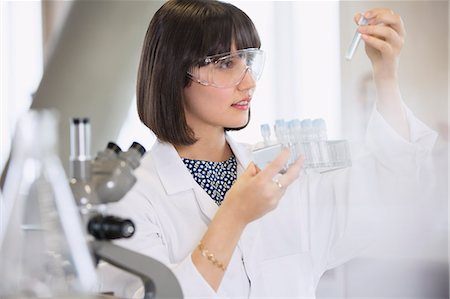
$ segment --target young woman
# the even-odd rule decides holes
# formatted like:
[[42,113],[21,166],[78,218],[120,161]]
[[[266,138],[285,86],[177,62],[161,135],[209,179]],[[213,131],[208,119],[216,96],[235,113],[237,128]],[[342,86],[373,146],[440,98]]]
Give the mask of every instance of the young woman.
[[251,160],[251,154],[246,147],[233,141],[226,131],[242,129],[249,123],[252,97],[263,67],[264,55],[256,29],[247,15],[233,5],[214,1],[192,0],[172,0],[165,3],[153,17],[145,38],[139,70],[137,89],[138,109],[141,120],[156,134],[158,140],[144,158],[136,173],[138,180],[135,186],[114,209],[116,213],[133,219],[137,227],[137,234],[123,245],[160,260],[171,268],[179,280],[186,297],[210,298],[219,297],[286,297],[299,298],[314,297],[315,289],[323,272],[353,257],[365,233],[361,226],[365,217],[357,207],[369,207],[379,185],[366,174],[383,171],[405,171],[416,166],[409,163],[418,148],[430,149],[434,134],[416,120],[403,105],[397,82],[397,65],[405,33],[401,17],[387,9],[373,9],[364,13],[370,24],[360,28],[372,66],[378,94],[377,104],[368,129],[368,156],[349,169],[326,175],[299,176],[303,162],[300,158],[285,173],[279,174],[290,154],[286,149],[266,168],[260,170]]

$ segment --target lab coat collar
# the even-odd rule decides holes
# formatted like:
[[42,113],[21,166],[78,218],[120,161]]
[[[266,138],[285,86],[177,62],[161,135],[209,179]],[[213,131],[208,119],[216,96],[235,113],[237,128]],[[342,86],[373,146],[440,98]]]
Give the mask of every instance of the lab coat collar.
[[173,195],[177,193],[192,189],[192,183],[193,179],[184,164],[173,145],[169,143],[157,140],[153,146],[150,154],[154,163],[158,175],[165,190],[168,195]]
[[239,144],[233,140],[233,139],[227,132],[225,136],[228,143],[236,158],[238,165],[238,175],[242,173],[243,170],[245,170],[251,161],[251,154],[243,144]]
[[[169,143],[157,140],[150,153],[154,162],[155,167],[162,184],[165,190],[168,195],[174,195],[181,192],[193,190],[197,201],[200,208],[206,217],[210,220],[213,218],[218,208],[216,204],[209,196],[195,181],[184,164],[173,145]],[[238,176],[247,166],[251,160],[249,153],[245,149],[245,147],[238,145],[229,134],[226,134],[226,139],[236,158],[238,165]]]

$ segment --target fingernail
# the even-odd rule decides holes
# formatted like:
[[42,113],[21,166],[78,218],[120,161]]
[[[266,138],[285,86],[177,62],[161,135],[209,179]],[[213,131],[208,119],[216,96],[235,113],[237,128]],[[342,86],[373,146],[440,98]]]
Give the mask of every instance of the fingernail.
[[365,12],[364,15],[365,18],[371,18],[373,16],[372,12]]

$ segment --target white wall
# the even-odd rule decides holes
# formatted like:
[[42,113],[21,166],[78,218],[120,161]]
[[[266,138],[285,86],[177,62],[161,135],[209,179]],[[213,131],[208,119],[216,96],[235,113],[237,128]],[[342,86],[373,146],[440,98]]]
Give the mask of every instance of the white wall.
[[14,134],[16,121],[30,106],[32,99],[32,94],[35,92],[41,78],[43,69],[42,55],[42,32],[40,25],[42,21],[41,16],[41,3],[37,1],[30,2],[18,1],[20,2],[6,1],[0,1],[0,68],[1,72],[0,95],[0,173],[8,159],[11,143],[11,139]]

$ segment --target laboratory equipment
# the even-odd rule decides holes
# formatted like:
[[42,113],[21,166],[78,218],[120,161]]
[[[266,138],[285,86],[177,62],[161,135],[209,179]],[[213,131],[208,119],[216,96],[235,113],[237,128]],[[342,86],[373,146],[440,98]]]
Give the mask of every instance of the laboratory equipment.
[[119,146],[112,142],[93,159],[90,154],[90,122],[88,118],[73,118],[71,124],[71,176],[70,183],[77,205],[82,216],[86,233],[95,238],[89,242],[97,261],[101,259],[132,274],[136,275],[142,280],[144,287],[144,299],[163,298],[183,298],[182,291],[177,279],[168,267],[156,260],[149,257],[113,244],[109,240],[131,237],[135,231],[135,226],[131,220],[105,214],[107,204],[119,201],[132,187],[136,181],[133,171],[138,167],[145,150],[139,143],[134,142],[126,152],[122,151]]
[[88,118],[73,118],[71,124],[71,138],[70,171],[71,175],[70,184],[74,197],[84,221],[87,232],[96,237],[102,239],[113,239],[132,236],[134,232],[134,226],[132,222],[128,220],[123,220],[117,217],[104,215],[107,203],[116,202],[122,198],[134,184],[137,181],[133,174],[133,170],[139,166],[139,160],[145,152],[145,149],[135,141],[127,152],[123,152],[119,147],[111,141],[103,151],[99,152],[97,157],[93,160],[91,159],[90,148],[90,141],[91,135],[90,126],[90,122]]
[[266,124],[261,125],[261,133],[264,140],[254,145],[252,151],[253,159],[257,166],[262,169],[274,159],[281,152],[284,147],[288,147],[291,152],[283,172],[302,155],[305,159],[303,168],[308,171],[313,171],[322,173],[352,166],[351,162],[349,146],[346,140],[327,140],[326,125],[324,119],[306,119],[302,120],[296,119],[287,122],[281,119],[275,122],[273,129],[276,140],[271,140],[271,133],[270,126]]
[[[346,58],[347,60],[351,60],[360,42],[361,38],[361,34],[358,30],[358,27],[355,32],[352,40],[346,53]],[[368,21],[363,15],[361,12],[361,16],[358,22],[358,26],[362,26],[367,25]]]
[[133,185],[137,181],[132,172],[140,165],[139,160],[145,152],[145,148],[135,141],[125,153],[115,143],[110,142],[104,150],[98,153],[98,157],[91,161],[90,152],[90,123],[88,118],[73,118],[71,125],[71,149],[70,160],[71,178],[70,183],[78,205],[84,208],[81,212],[87,212],[95,206],[113,202],[120,200]]
[[52,297],[75,296],[90,293],[97,286],[97,277],[93,261],[81,224],[80,217],[60,161],[56,153],[57,141],[57,115],[51,111],[29,111],[19,122],[13,142],[11,161],[5,183],[3,203],[5,212],[2,216],[5,226],[0,233],[0,297]]

